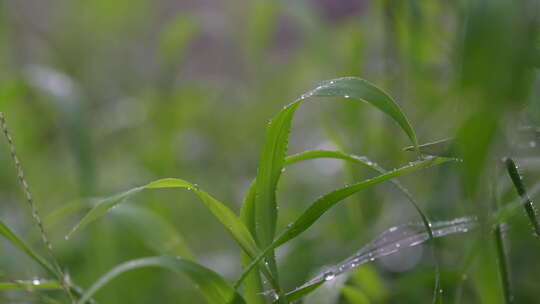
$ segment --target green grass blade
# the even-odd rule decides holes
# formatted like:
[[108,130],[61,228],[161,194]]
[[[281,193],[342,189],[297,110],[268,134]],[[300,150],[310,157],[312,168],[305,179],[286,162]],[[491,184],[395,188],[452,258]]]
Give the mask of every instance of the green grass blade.
[[115,267],[101,277],[85,292],[77,303],[80,304],[86,303],[97,291],[105,286],[112,280],[124,272],[146,267],[158,267],[168,269],[174,272],[184,274],[198,286],[210,304],[241,304],[245,302],[239,294],[229,285],[225,279],[213,271],[203,266],[188,260],[170,256],[160,256],[158,257],[151,257],[128,261]]
[[0,282],[0,291],[15,290],[25,290],[29,289],[36,290],[40,289],[41,290],[59,290],[63,288],[61,282],[57,281],[37,280],[19,280],[12,282]]
[[303,213],[269,246],[256,258],[244,272],[235,285],[237,288],[257,263],[259,263],[263,257],[276,248],[296,237],[306,230],[312,225],[327,211],[337,203],[358,192],[369,187],[407,173],[415,171],[419,169],[444,163],[454,159],[449,158],[431,157],[426,159],[414,162],[398,169],[393,170],[370,179],[330,192],[317,200]]
[[515,187],[518,194],[523,201],[525,210],[533,227],[535,236],[540,238],[540,223],[538,219],[534,205],[528,194],[524,185],[522,181],[522,178],[518,171],[518,168],[514,161],[510,158],[506,158],[505,162],[507,169],[507,171]]
[[[257,265],[254,271],[246,277],[244,284],[244,296],[247,302],[251,304],[262,304],[266,303],[263,293],[263,287]],[[254,211],[255,181],[253,181],[249,187],[240,212],[240,219],[253,234],[255,232]],[[252,260],[245,252],[241,252],[241,258],[242,266],[247,268]]]
[[124,201],[131,196],[145,189],[183,188],[194,191],[208,209],[229,232],[242,248],[250,255],[256,255],[258,252],[258,248],[251,234],[246,227],[240,220],[238,216],[224,204],[205,192],[201,190],[195,185],[184,180],[172,178],[167,178],[152,182],[144,186],[134,188],[130,190],[103,200],[88,212],[75,226],[67,236],[69,238],[76,232],[105,214],[112,208]]
[[0,235],[4,236],[5,238],[20,250],[27,254],[31,258],[40,265],[52,275],[56,277],[61,277],[54,267],[42,257],[32,249],[21,239],[6,225],[0,220]]

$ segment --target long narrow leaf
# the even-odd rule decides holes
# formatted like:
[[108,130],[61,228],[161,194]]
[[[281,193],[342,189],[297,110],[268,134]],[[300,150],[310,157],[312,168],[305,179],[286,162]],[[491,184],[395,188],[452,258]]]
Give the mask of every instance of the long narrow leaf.
[[176,257],[166,256],[161,256],[157,257],[151,257],[134,260],[123,263],[117,266],[108,272],[99,279],[85,292],[77,303],[82,304],[86,303],[97,291],[107,285],[113,279],[124,272],[146,267],[158,267],[168,269],[174,272],[184,274],[199,287],[207,300],[211,304],[241,304],[246,302],[242,298],[220,275],[209,269],[203,266],[193,262]]
[[320,198],[310,205],[307,210],[302,213],[298,219],[294,222],[269,246],[256,258],[244,272],[235,285],[237,288],[245,277],[252,269],[256,265],[271,251],[299,235],[306,230],[312,225],[327,211],[337,203],[358,192],[369,187],[407,173],[426,167],[440,164],[454,160],[450,158],[431,157],[426,159],[414,162],[398,169],[393,170],[370,179],[333,191]]

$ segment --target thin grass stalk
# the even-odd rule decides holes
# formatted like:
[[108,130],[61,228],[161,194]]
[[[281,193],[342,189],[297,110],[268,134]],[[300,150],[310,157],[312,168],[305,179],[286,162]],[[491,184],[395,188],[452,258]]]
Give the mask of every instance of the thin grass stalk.
[[52,250],[52,245],[49,240],[42,221],[38,211],[37,205],[35,203],[27,181],[26,182],[24,171],[16,152],[12,137],[7,126],[4,113],[0,112],[0,127],[8,142],[8,145],[11,157],[14,162],[16,168],[18,181],[21,186],[27,201],[30,207],[33,221],[39,231],[42,242],[46,248],[46,250],[52,261],[55,268],[59,275],[58,279],[63,282],[63,288],[73,303],[74,299],[69,287],[66,285],[65,276]]

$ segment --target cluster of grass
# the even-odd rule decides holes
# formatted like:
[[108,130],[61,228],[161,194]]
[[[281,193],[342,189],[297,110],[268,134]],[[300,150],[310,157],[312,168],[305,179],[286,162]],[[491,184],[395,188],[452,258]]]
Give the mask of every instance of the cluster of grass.
[[[7,142],[0,163],[6,169],[0,180],[9,186],[2,196],[0,228],[3,249],[0,258],[0,302],[21,301],[52,303],[140,302],[187,303],[320,303],[534,303],[538,297],[535,279],[540,270],[535,263],[540,227],[533,201],[540,190],[540,185],[526,185],[537,177],[536,169],[540,116],[537,85],[539,10],[535,1],[477,0],[440,3],[373,1],[357,14],[337,11],[330,15],[331,6],[321,1],[291,4],[256,1],[246,9],[242,38],[234,35],[241,27],[233,21],[226,42],[237,41],[243,71],[219,76],[212,65],[228,70],[228,63],[213,61],[214,57],[234,58],[224,46],[220,55],[212,54],[208,28],[221,29],[220,19],[196,14],[179,14],[164,24],[139,22],[151,9],[165,8],[143,0],[88,5],[85,15],[76,20],[66,17],[42,33],[39,25],[21,25],[20,14],[1,19],[12,36],[1,39],[1,50],[17,51],[18,29],[34,30],[47,55],[34,61],[19,57],[9,73],[0,75],[0,123]],[[137,31],[151,33],[160,24],[155,61],[147,62],[138,54],[116,54],[106,41],[122,36],[126,45],[133,43],[129,28],[138,23]],[[324,81],[278,111],[263,130],[265,120],[302,87],[336,75],[356,75]],[[111,59],[153,67],[152,72],[111,68]],[[21,185],[29,216],[15,206],[15,179]],[[72,33],[86,33],[88,41],[71,44],[78,39],[63,35],[62,22],[72,25]],[[298,38],[294,48],[272,35],[279,30]],[[96,199],[99,194],[135,185],[141,185],[109,197]],[[311,122],[316,103],[322,110],[320,123]],[[227,14],[244,5],[224,4]],[[3,4],[11,12],[20,12],[19,5]],[[2,63],[18,56],[0,53]],[[79,7],[65,4],[64,11],[71,12]],[[109,71],[111,85],[100,80]],[[92,54],[87,62],[77,55]],[[10,119],[10,132],[4,114]],[[318,20],[316,8],[323,12]]]
[[[162,267],[186,275],[199,287],[209,303],[221,304],[227,303],[249,303],[266,303],[265,295],[271,295],[272,302],[287,303],[301,299],[323,284],[365,263],[397,252],[401,249],[419,245],[428,240],[455,233],[466,232],[475,227],[476,221],[472,219],[457,219],[447,222],[431,223],[405,188],[395,181],[396,186],[407,195],[423,221],[420,231],[414,233],[402,227],[392,227],[387,232],[343,262],[287,293],[280,286],[275,250],[303,233],[334,205],[362,190],[404,174],[459,159],[439,156],[423,156],[426,148],[433,144],[419,146],[415,132],[395,101],[384,92],[365,80],[350,77],[331,80],[324,82],[281,110],[268,125],[256,179],[252,182],[243,203],[240,217],[220,201],[190,182],[174,178],[161,179],[100,201],[84,216],[66,236],[66,241],[74,233],[105,214],[129,197],[145,189],[184,188],[194,192],[212,214],[224,227],[242,249],[242,259],[245,269],[241,276],[233,286],[217,273],[186,257],[162,256],[149,257],[125,262],[110,270],[85,291],[68,279],[51,251],[52,247],[47,237],[13,145],[13,141],[2,113],[0,120],[16,166],[20,182],[32,210],[33,219],[38,227],[44,246],[49,249],[50,259],[45,259],[35,252],[1,221],[2,234],[57,279],[31,282],[17,281],[2,284],[2,289],[29,289],[37,288],[64,289],[71,300],[81,304],[92,300],[92,295],[117,276],[124,272],[143,267]],[[366,158],[331,150],[313,150],[286,157],[291,124],[295,112],[302,102],[313,97],[338,97],[367,102],[392,117],[414,143],[412,149],[418,153],[419,160],[387,172]],[[313,202],[295,221],[290,224],[276,237],[276,228],[278,212],[276,197],[278,180],[287,165],[315,158],[335,158],[358,163],[378,172],[378,176],[332,191]],[[505,218],[497,214],[485,224],[488,231],[494,226],[497,241],[503,285],[507,302],[512,300],[502,237],[501,224]],[[523,185],[515,164],[509,157],[505,162],[509,173],[530,219],[537,234],[539,225],[532,203]],[[439,272],[437,268],[434,301],[440,302],[442,288],[439,284]],[[261,281],[261,274],[272,289],[264,291]],[[237,290],[244,284],[243,297]]]

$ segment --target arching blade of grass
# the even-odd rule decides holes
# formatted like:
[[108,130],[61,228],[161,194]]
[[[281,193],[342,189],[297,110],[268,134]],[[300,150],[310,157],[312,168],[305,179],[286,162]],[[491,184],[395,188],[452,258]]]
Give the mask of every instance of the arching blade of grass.
[[[394,254],[403,249],[417,246],[424,243],[429,240],[429,236],[422,222],[421,223],[392,227],[380,235],[370,243],[342,262],[330,268],[326,271],[315,277],[296,289],[286,294],[289,301],[295,301],[300,299],[321,285],[336,278],[338,276],[366,263],[371,262],[382,257]],[[435,222],[432,227],[434,237],[442,237],[453,234],[467,232],[479,226],[476,218],[465,217],[455,219],[451,221]]]
[[168,269],[174,272],[184,274],[199,287],[204,296],[210,304],[241,304],[245,302],[241,296],[229,285],[225,279],[213,271],[203,266],[193,262],[176,257],[168,256],[160,256],[156,257],[150,257],[133,260],[120,264],[105,274],[99,279],[85,292],[77,303],[82,304],[92,297],[97,291],[105,286],[112,280],[124,272],[146,267],[158,267]]
[[105,214],[112,208],[125,200],[129,197],[145,189],[181,188],[185,188],[194,192],[201,200],[208,209],[229,232],[242,248],[251,255],[258,253],[258,248],[249,231],[232,210],[231,210],[224,204],[205,192],[199,189],[196,185],[180,179],[171,178],[167,178],[152,182],[144,186],[134,188],[130,190],[103,200],[90,210],[76,225],[67,236],[69,239],[74,233]]
[[[411,140],[414,146],[418,146],[416,135],[407,119],[395,101],[385,92],[365,80],[352,77],[346,77],[323,82],[314,89],[304,94],[298,99],[279,112],[272,120],[267,128],[264,145],[261,153],[255,188],[255,208],[254,213],[255,221],[255,237],[260,248],[265,248],[273,242],[275,235],[277,219],[277,213],[276,190],[283,166],[293,117],[299,105],[309,97],[335,97],[348,98],[369,103],[394,119]],[[268,255],[268,263],[273,276],[277,278],[277,269],[273,252],[271,249],[266,255]]]
[[239,286],[255,265],[257,265],[268,253],[292,239],[296,237],[306,230],[312,225],[327,211],[337,203],[358,192],[369,187],[396,177],[419,169],[444,163],[454,159],[449,158],[431,157],[426,159],[414,162],[398,169],[393,170],[370,179],[333,191],[320,198],[310,205],[306,211],[304,211],[296,221],[289,225],[287,229],[250,264],[235,285],[235,288]]
[[[143,190],[148,189],[183,188],[193,191],[201,200],[208,209],[227,230],[246,253],[252,258],[256,257],[259,252],[256,242],[247,228],[240,220],[238,216],[224,204],[205,192],[199,189],[197,185],[188,182],[184,180],[172,178],[167,178],[155,181],[143,186],[137,187],[117,195],[115,195],[100,202],[93,208],[80,220],[66,237],[67,239],[76,232],[103,215],[112,208],[124,201],[129,197]],[[264,272],[272,285],[276,283],[268,272]]]
[[27,254],[31,258],[40,265],[53,276],[57,277],[61,277],[54,267],[42,257],[32,249],[22,240],[6,225],[0,220],[0,234],[6,238],[10,242],[20,250]]
[[12,282],[0,282],[0,291],[13,290],[39,289],[42,290],[60,290],[63,288],[61,282],[57,281],[40,280],[34,279],[36,280],[19,280]]

